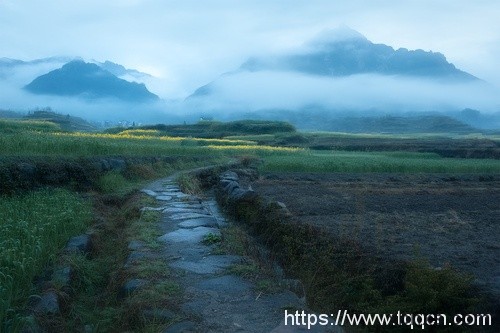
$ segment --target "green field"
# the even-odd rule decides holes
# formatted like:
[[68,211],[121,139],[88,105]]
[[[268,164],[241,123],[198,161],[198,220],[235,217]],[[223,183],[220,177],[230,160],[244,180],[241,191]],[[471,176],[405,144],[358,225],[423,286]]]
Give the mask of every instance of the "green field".
[[301,151],[294,154],[289,154],[278,156],[269,156],[264,159],[265,164],[260,168],[264,171],[309,172],[390,172],[413,173],[500,173],[500,160],[484,159],[468,159],[444,158],[432,153],[388,152],[367,152],[323,151]]
[[[64,132],[58,131],[56,125],[50,123],[27,121],[13,121],[1,120],[0,125],[0,156],[92,156],[120,155],[127,156],[204,156],[217,157],[254,156],[263,159],[262,171],[314,172],[406,172],[459,173],[483,173],[500,172],[500,159],[446,158],[435,153],[406,151],[373,151],[315,150],[307,148],[281,147],[258,144],[261,140],[274,140],[283,136],[270,134],[254,136],[232,137],[225,139],[208,139],[187,137],[176,137],[164,136],[159,130],[126,130],[114,134],[98,133]],[[357,134],[351,135],[335,133],[329,134],[322,133],[317,135],[331,139],[339,136],[351,138],[366,137]],[[391,140],[403,140],[405,138],[391,135]],[[432,140],[426,136],[427,141]]]

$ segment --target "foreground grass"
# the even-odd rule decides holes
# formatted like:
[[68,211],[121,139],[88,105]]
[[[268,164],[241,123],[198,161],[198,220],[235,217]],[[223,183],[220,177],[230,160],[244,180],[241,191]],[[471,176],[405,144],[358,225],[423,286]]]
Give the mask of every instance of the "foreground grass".
[[16,318],[10,316],[16,307],[21,306],[29,294],[33,279],[53,259],[55,254],[63,247],[69,237],[85,230],[92,218],[91,205],[74,194],[64,190],[44,190],[17,197],[5,198],[0,198],[0,266],[0,323],[8,326],[15,323]]
[[264,158],[264,163],[261,167],[261,171],[309,172],[390,172],[413,173],[500,173],[500,160],[484,159],[470,159],[444,158],[431,153],[387,152],[356,152],[334,151],[325,152],[321,151],[299,151],[293,154],[282,154],[278,156],[268,156]]

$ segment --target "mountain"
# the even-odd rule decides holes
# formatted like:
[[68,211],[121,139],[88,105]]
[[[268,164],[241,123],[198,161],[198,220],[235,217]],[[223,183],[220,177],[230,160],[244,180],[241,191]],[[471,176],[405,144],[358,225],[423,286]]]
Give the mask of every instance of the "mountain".
[[256,57],[249,58],[235,71],[223,74],[219,79],[198,88],[187,98],[208,97],[217,90],[220,83],[238,75],[244,78],[249,78],[252,73],[251,80],[256,82],[260,73],[292,73],[319,78],[346,78],[363,75],[375,75],[383,77],[424,80],[431,82],[447,84],[456,83],[465,84],[473,82],[482,82],[478,78],[457,68],[451,63],[447,61],[445,56],[438,52],[419,50],[410,50],[402,48],[396,50],[392,47],[384,44],[377,44],[370,41],[360,33],[347,27],[343,27],[324,32],[310,42],[306,43],[301,50],[278,56]]
[[158,96],[150,92],[143,83],[130,82],[119,78],[108,71],[103,69],[98,64],[89,63],[79,60],[75,60],[66,64],[60,68],[35,78],[32,82],[25,86],[26,90],[32,93],[37,94],[64,96],[78,96],[90,99],[101,98],[114,98],[129,102],[145,102],[158,100]]
[[358,32],[346,27],[337,29],[325,32],[306,45],[305,51],[278,57],[258,58],[252,58],[248,60],[241,66],[242,70],[254,71],[273,70],[295,71],[307,74],[338,77],[359,74],[369,74],[396,75],[451,80],[465,81],[478,79],[472,75],[458,69],[452,64],[448,62],[443,54],[437,52],[418,50],[410,50],[402,48],[396,50],[390,46],[383,44],[374,44]]
[[151,75],[146,73],[141,72],[134,69],[130,69],[126,68],[122,65],[110,61],[107,61],[103,62],[96,62],[96,64],[100,66],[103,69],[108,71],[114,75],[118,77],[129,76],[134,78],[138,78],[151,77]]

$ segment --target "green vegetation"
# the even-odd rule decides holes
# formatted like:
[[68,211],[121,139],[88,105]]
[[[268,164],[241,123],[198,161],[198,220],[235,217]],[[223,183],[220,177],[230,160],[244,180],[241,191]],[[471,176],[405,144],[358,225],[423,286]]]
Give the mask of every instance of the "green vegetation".
[[30,113],[24,117],[24,119],[42,121],[51,122],[58,125],[62,130],[67,131],[97,131],[98,127],[94,125],[79,117],[72,116],[68,115],[70,114],[64,115],[53,112],[49,107],[44,110],[36,110]]
[[248,145],[248,142],[221,140],[210,142],[203,140],[163,137],[159,138],[150,136],[120,135],[80,133],[56,133],[23,132],[0,135],[0,154],[7,155],[40,156],[50,155],[54,156],[102,156],[109,155],[142,156],[183,155],[199,155],[203,156],[217,154],[221,157],[221,153],[204,146],[211,144],[216,146],[223,145]]
[[33,279],[54,257],[55,253],[60,250],[71,236],[83,231],[88,227],[92,217],[91,207],[89,203],[81,199],[77,195],[64,190],[45,190],[26,194],[22,196],[7,198],[0,198],[0,322],[7,326],[15,324],[17,318],[11,316],[16,308],[24,304],[31,289]]
[[500,145],[498,135],[486,135],[478,133],[465,134],[443,133],[381,134],[318,132],[305,132],[303,133],[285,133],[258,135],[231,136],[226,139],[239,140],[251,140],[256,142],[260,145],[307,148],[314,150],[339,151],[381,152],[386,151],[425,152],[436,153],[443,157],[494,159],[500,159]]
[[500,173],[500,160],[484,159],[470,159],[444,158],[432,153],[384,152],[351,152],[333,151],[329,152],[317,151],[306,151],[292,154],[269,156],[264,158],[265,162],[261,168],[262,171],[308,172],[390,172],[413,173]]
[[[152,130],[156,130],[167,136],[191,137],[206,138],[221,138],[232,135],[237,135],[281,133],[288,133],[296,131],[294,127],[288,123],[280,121],[243,120],[242,120],[240,121],[223,122],[211,121],[201,121],[195,124],[189,125],[165,125],[161,124],[149,126],[143,126],[139,129]],[[108,129],[107,132],[116,134],[124,130],[119,128]]]
[[0,135],[5,134],[17,133],[28,132],[51,132],[60,131],[61,127],[56,124],[48,121],[34,120],[12,120],[0,119]]
[[221,242],[222,241],[222,237],[220,235],[211,233],[209,233],[203,237],[202,243],[206,245],[213,245]]

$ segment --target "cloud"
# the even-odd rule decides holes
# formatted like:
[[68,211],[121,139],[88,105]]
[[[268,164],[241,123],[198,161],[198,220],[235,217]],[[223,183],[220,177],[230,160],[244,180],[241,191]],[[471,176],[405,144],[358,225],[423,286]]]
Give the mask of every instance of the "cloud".
[[389,112],[459,110],[466,108],[473,108],[491,112],[500,110],[500,99],[493,88],[481,82],[446,84],[430,80],[393,76],[371,75],[355,75],[338,78],[330,78],[306,75],[290,72],[263,71],[259,72],[239,72],[224,76],[209,85],[210,94],[188,99],[199,108],[245,112],[266,109],[283,109],[296,110],[311,105],[317,105],[340,112],[344,111],[376,109]]

